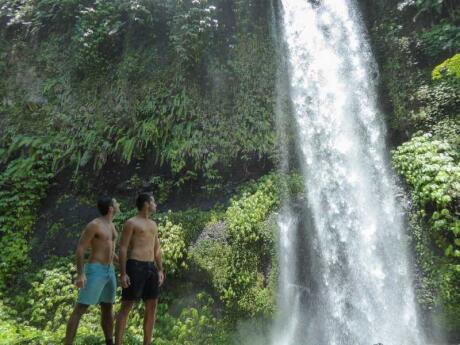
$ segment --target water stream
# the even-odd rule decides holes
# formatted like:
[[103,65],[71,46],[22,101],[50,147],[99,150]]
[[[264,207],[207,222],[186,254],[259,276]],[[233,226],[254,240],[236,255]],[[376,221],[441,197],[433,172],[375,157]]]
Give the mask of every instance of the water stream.
[[[387,162],[383,120],[376,104],[376,69],[357,7],[353,1],[341,0],[280,0],[282,7],[281,32],[288,72],[288,84],[292,115],[278,118],[281,136],[286,129],[282,121],[293,121],[295,130],[295,137],[306,194],[297,202],[287,199],[279,217],[280,253],[279,315],[273,338],[272,345],[370,345],[380,343],[387,345],[423,345],[425,341],[417,319],[403,218],[397,201],[393,174]],[[288,169],[285,160],[281,169]]]

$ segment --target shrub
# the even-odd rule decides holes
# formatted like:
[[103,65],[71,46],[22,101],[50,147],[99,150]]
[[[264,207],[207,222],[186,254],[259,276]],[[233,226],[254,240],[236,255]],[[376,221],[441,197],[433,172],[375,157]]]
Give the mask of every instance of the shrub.
[[432,236],[443,251],[446,256],[460,257],[460,221],[457,214],[460,197],[460,169],[459,165],[460,155],[458,149],[448,141],[434,138],[432,134],[426,133],[415,136],[408,142],[397,148],[393,153],[393,161],[396,168],[404,177],[413,190],[413,200],[422,208],[421,215],[428,218],[432,229]]
[[121,20],[118,1],[108,1],[95,0],[94,2],[80,8],[76,26],[76,33],[73,37],[77,50],[75,57],[78,70],[88,73],[99,73],[104,70],[112,59],[120,53],[121,46],[120,37],[120,31],[125,23]]
[[410,212],[409,225],[409,233],[415,246],[416,261],[419,269],[418,271],[416,289],[416,297],[422,308],[426,311],[432,313],[433,319],[433,326],[438,329],[442,329],[453,334],[460,328],[460,321],[457,316],[460,312],[460,265],[455,263],[455,258],[449,257],[440,257],[436,252],[432,250],[430,231],[430,226],[420,215],[420,210],[419,206],[415,205]]
[[[229,260],[228,277],[221,297],[228,307],[233,318],[244,316],[266,316],[271,314],[273,310],[273,286],[269,284],[270,279],[261,272],[267,272],[267,265],[270,266],[274,256],[274,237],[275,229],[266,222],[270,214],[279,204],[278,186],[277,177],[273,175],[269,175],[257,181],[254,193],[245,192],[238,198],[233,199],[230,206],[226,212],[226,221],[228,225],[229,241],[231,248],[231,256]],[[250,185],[247,189],[251,189]]]
[[455,80],[451,79],[447,80],[443,79],[429,85],[421,85],[418,88],[410,98],[412,110],[409,112],[410,118],[416,128],[427,130],[438,122],[450,118],[455,118],[458,114],[460,103],[460,80]]
[[182,228],[184,232],[184,238],[187,246],[191,244],[198,236],[205,227],[205,226],[211,222],[215,222],[224,217],[223,212],[217,207],[209,211],[204,211],[197,209],[189,209],[182,211],[178,211],[172,212],[170,211],[165,214],[159,214],[154,217],[158,219],[159,223],[162,223],[168,219],[175,224],[179,224]]
[[263,235],[257,225],[265,220],[269,214],[279,203],[279,197],[277,193],[276,177],[270,176],[258,182],[257,191],[251,194],[247,193],[243,193],[239,199],[234,199],[226,212],[226,218],[228,225],[230,240],[236,243],[249,245],[254,244],[264,239]]
[[446,54],[451,54],[457,52],[460,48],[460,27],[449,21],[443,21],[443,22],[434,26],[428,30],[422,32],[419,36],[424,53],[431,58],[437,58]]
[[172,28],[170,40],[175,53],[176,61],[178,72],[186,74],[194,69],[194,67],[200,63],[203,56],[206,56],[206,51],[212,40],[214,29],[218,27],[218,22],[214,15],[216,8],[215,6],[209,6],[206,1],[200,0],[196,0],[187,5],[183,4],[177,9],[177,13],[173,16],[172,23]]
[[214,289],[221,295],[224,294],[226,286],[228,286],[229,273],[229,269],[232,258],[232,254],[230,246],[215,240],[203,240],[193,246],[189,253],[190,262],[200,271],[205,272],[209,277],[209,281]]
[[163,255],[162,258],[164,268],[166,273],[173,275],[178,273],[182,269],[186,268],[187,264],[185,260],[187,251],[185,240],[184,232],[181,225],[174,224],[167,218],[166,221],[159,225],[159,233],[161,246]]
[[212,315],[212,307],[214,303],[213,299],[205,294],[201,293],[197,295],[197,299],[200,306],[187,308],[182,311],[172,330],[172,338],[174,339],[174,343],[182,345],[221,345],[230,344],[230,340],[225,328],[225,324]]
[[[23,313],[28,315],[30,323],[47,331],[53,332],[57,331],[64,334],[66,322],[69,318],[76,300],[78,291],[74,284],[74,278],[76,274],[76,266],[70,258],[55,258],[48,261],[45,266],[29,278],[32,282],[27,295],[22,297],[28,306]],[[99,308],[91,307],[89,313],[85,314],[81,323],[80,334],[89,334],[100,333]]]

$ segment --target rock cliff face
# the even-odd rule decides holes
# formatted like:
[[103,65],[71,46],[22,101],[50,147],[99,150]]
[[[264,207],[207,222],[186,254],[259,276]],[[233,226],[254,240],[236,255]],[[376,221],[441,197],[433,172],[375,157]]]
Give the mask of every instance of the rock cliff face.
[[[22,171],[35,177],[37,168],[34,162],[42,162],[47,174],[35,178],[49,186],[34,206],[40,218],[35,221],[34,250],[42,256],[66,253],[73,247],[82,225],[95,215],[92,209],[97,195],[108,193],[122,200],[125,207],[132,208],[134,195],[141,190],[150,190],[154,192],[162,210],[198,207],[210,210],[216,202],[225,203],[239,184],[261,176],[274,168],[275,132],[273,127],[274,81],[274,54],[270,31],[272,10],[268,1],[163,2],[159,1],[118,1],[106,3],[98,1],[42,1],[26,2],[4,1],[0,13],[0,38],[2,79],[0,85],[2,101],[0,106],[2,171],[7,172],[10,165],[23,165]],[[14,187],[5,172],[5,183],[14,195],[24,190]]]

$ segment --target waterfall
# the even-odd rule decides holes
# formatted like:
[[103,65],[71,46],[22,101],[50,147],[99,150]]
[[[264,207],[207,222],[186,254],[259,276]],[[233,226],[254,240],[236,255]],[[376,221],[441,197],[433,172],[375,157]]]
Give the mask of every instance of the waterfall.
[[[397,191],[393,174],[387,162],[384,125],[376,103],[376,69],[357,7],[351,0],[280,0],[282,15],[280,29],[288,75],[287,87],[278,87],[278,92],[287,92],[291,108],[289,117],[279,105],[278,126],[282,145],[286,131],[286,122],[291,121],[295,132],[295,140],[305,187],[305,197],[296,203],[287,199],[279,217],[280,257],[279,313],[273,336],[273,345],[368,345],[380,343],[387,345],[420,345],[425,343],[424,336],[418,325],[402,211],[395,197]],[[289,169],[285,158],[282,162],[282,171]]]

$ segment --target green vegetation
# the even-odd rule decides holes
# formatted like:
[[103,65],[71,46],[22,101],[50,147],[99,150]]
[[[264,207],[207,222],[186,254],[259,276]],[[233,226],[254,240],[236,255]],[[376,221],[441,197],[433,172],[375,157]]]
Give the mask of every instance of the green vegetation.
[[[419,136],[414,136],[410,141],[403,144],[395,151],[394,158],[395,167],[399,170],[413,191],[413,200],[422,210],[419,214],[428,220],[431,228],[433,237],[446,256],[460,257],[460,220],[458,219],[460,194],[460,155],[457,147],[446,140],[436,140],[430,132]],[[460,130],[456,130],[456,135],[460,134]]]
[[457,261],[460,254],[460,222],[459,218],[460,182],[460,157],[458,148],[459,126],[451,122],[446,122],[434,127],[433,133],[420,133],[399,147],[394,153],[394,163],[396,168],[404,177],[411,188],[412,198],[415,204],[410,219],[411,236],[415,245],[416,256],[423,273],[417,293],[418,300],[426,310],[431,310],[435,313],[434,322],[438,328],[442,328],[451,333],[455,332],[460,325],[458,318],[460,298],[460,266]]
[[[45,137],[62,152],[55,157],[59,168],[69,168],[92,175],[114,161],[121,165],[147,160],[153,161],[154,167],[165,169],[174,188],[200,178],[211,184],[222,181],[220,168],[235,162],[249,164],[253,157],[268,157],[273,153],[274,137],[272,114],[274,98],[273,48],[266,36],[268,23],[254,27],[250,32],[236,32],[229,42],[219,39],[230,29],[220,24],[222,5],[218,0],[214,4],[203,1],[164,3],[160,1],[58,1],[41,0],[30,2],[4,1],[5,10],[0,14],[6,23],[1,29],[3,58],[8,67],[0,86],[7,99],[2,105],[0,111],[5,114],[6,135],[2,136],[0,146],[7,147],[19,133],[35,138]],[[237,19],[243,21],[252,14],[241,10]],[[22,64],[8,64],[17,57]]]
[[448,53],[454,53],[460,50],[460,27],[448,20],[442,20],[440,24],[435,25],[428,30],[424,31],[418,35],[424,54],[431,58],[435,58],[435,59]]
[[432,73],[432,79],[435,80],[440,79],[446,76],[450,76],[456,78],[460,78],[460,53],[459,53],[448,59],[439,65],[435,67]]
[[[120,199],[125,205],[123,193],[133,194],[144,188],[153,189],[158,201],[163,204],[174,195],[200,193],[230,195],[236,183],[228,180],[233,168],[241,172],[234,178],[240,182],[248,179],[250,167],[255,160],[269,160],[274,157],[275,135],[273,119],[275,67],[273,43],[269,37],[270,24],[265,20],[253,20],[256,8],[252,2],[236,2],[229,6],[223,0],[171,2],[134,0],[100,1],[55,0],[9,1],[0,1],[0,68],[3,77],[0,81],[0,129],[0,242],[5,249],[0,261],[1,327],[6,342],[56,344],[62,340],[66,320],[71,311],[77,293],[73,283],[74,265],[71,257],[51,258],[43,241],[75,242],[78,233],[67,233],[68,219],[75,208],[85,205],[99,194],[122,187]],[[228,344],[240,308],[216,310],[202,288],[193,302],[180,300],[187,282],[186,275],[197,269],[205,275],[208,271],[195,264],[196,252],[192,249],[205,243],[199,237],[204,228],[226,221],[226,206],[217,205],[211,210],[192,209],[155,215],[161,235],[165,269],[174,288],[164,295],[159,311],[156,339],[158,344]],[[82,321],[79,331],[78,344],[97,344],[102,338],[97,308],[92,308]],[[223,293],[231,288],[230,261],[232,253],[228,251],[222,266],[225,284],[214,284],[215,278],[205,284],[223,306],[233,304]],[[35,234],[38,227],[43,225],[38,214],[48,205],[43,200],[56,195],[68,212],[46,220],[45,236]],[[129,344],[139,344],[141,335],[142,309],[140,305],[131,317],[128,334]],[[116,220],[118,229],[136,210],[126,210]],[[258,289],[267,289],[265,278],[261,272],[256,274]],[[267,168],[261,167],[251,177],[266,174]],[[235,250],[236,244],[227,244],[225,250]],[[251,301],[247,299],[245,312],[249,312]],[[251,281],[248,286],[260,298]],[[33,265],[31,254],[40,256]],[[244,264],[244,272],[248,272],[249,264]],[[258,259],[252,253],[251,262]],[[36,253],[42,246],[46,251]]]
[[[160,344],[231,344],[232,325],[243,316],[270,316],[273,311],[273,299],[277,273],[273,266],[275,228],[267,222],[270,214],[278,205],[279,176],[268,175],[258,181],[246,184],[232,200],[226,210],[218,205],[216,209],[204,211],[190,209],[186,211],[161,213],[155,215],[159,225],[165,269],[169,279],[178,284],[179,291],[188,284],[180,278],[190,273],[209,275],[209,286],[218,297],[219,303],[225,306],[224,310],[218,311],[215,306],[216,302],[203,292],[199,292],[193,302],[187,301],[181,302],[181,294],[174,289],[163,296],[158,313],[158,322],[156,330],[156,341]],[[33,341],[39,344],[58,344],[64,336],[65,324],[72,310],[76,298],[77,290],[73,283],[75,268],[73,257],[65,258],[50,258],[36,273],[26,273],[21,284],[28,284],[24,290],[3,299],[1,312],[4,317],[0,325],[10,341],[19,339],[25,343]],[[99,308],[92,307],[82,320],[79,330],[78,342],[82,344],[97,344],[103,336],[99,326]],[[142,305],[138,305],[129,320],[128,333],[129,344],[138,344],[142,335]],[[223,224],[222,233],[209,239],[201,239],[196,235],[219,224]],[[128,218],[135,214],[137,210],[128,210],[117,217],[116,222],[119,226]],[[168,312],[171,304],[183,305],[179,314]],[[30,267],[24,266],[30,272]]]
[[[24,310],[12,310],[2,305],[0,309],[2,337],[0,344],[25,343],[44,344],[57,344],[61,343],[65,330],[63,320],[67,320],[72,310],[76,295],[76,289],[72,281],[72,277],[75,272],[74,265],[67,260],[52,260],[48,263],[49,269],[45,268],[32,277],[33,281],[32,286],[27,295],[21,297],[27,305]],[[177,317],[169,314],[167,304],[161,304],[158,310],[158,319],[156,334],[156,343],[161,344],[169,344],[174,343],[178,340],[182,344],[189,344],[194,339],[196,344],[218,344],[222,345],[229,344],[229,337],[223,322],[215,317],[212,310],[213,299],[201,292],[196,298],[194,304],[184,308]],[[99,344],[102,337],[102,332],[99,325],[99,312],[96,307],[91,307],[89,312],[83,318],[79,328],[77,344]],[[138,306],[133,312],[129,321],[127,338],[129,344],[140,344],[142,337],[142,307]],[[17,320],[13,321],[12,315],[16,315]],[[49,291],[57,291],[50,295]],[[210,340],[215,338],[216,342]],[[30,320],[25,319],[30,316]]]
[[0,292],[7,288],[13,288],[17,283],[15,272],[24,268],[30,263],[29,253],[31,246],[28,240],[32,232],[41,200],[45,197],[50,180],[53,176],[50,161],[53,156],[50,152],[50,147],[31,142],[27,145],[23,142],[23,150],[29,153],[29,157],[20,157],[10,161],[0,175],[0,244],[3,250],[0,260]]
[[388,119],[398,145],[393,151],[393,164],[397,172],[402,176],[413,201],[409,219],[409,233],[412,239],[418,268],[416,283],[417,298],[427,318],[433,320],[435,328],[454,341],[459,337],[460,266],[458,260],[460,253],[460,155],[460,120],[460,80],[458,71],[460,26],[460,13],[452,0],[435,1],[406,1],[399,6],[385,0],[379,2],[383,7],[371,28],[372,38],[381,70],[382,88],[387,97],[385,106],[394,113]]
[[274,240],[275,230],[274,225],[266,221],[279,202],[279,197],[277,193],[276,182],[273,176],[268,176],[259,183],[256,190],[251,193],[245,191],[239,199],[234,199],[226,212],[225,218],[228,228],[229,257],[227,257],[227,276],[221,290],[221,298],[236,318],[262,316],[267,317],[273,312],[274,300],[274,281],[275,272],[271,266],[271,262],[275,263],[274,250]]
[[[156,344],[205,344],[220,345],[238,343],[233,333],[239,319],[256,319],[263,324],[272,318],[277,275],[275,244],[275,215],[285,186],[292,195],[302,191],[302,181],[295,175],[288,177],[286,186],[278,175],[267,173],[276,163],[276,134],[274,128],[276,45],[272,31],[270,0],[192,0],[188,1],[136,0],[0,0],[0,244],[3,250],[0,259],[0,344],[59,344],[76,295],[73,258],[62,254],[73,250],[78,234],[65,228],[71,223],[87,220],[85,206],[99,194],[112,190],[123,203],[123,211],[115,220],[120,231],[123,222],[137,211],[124,208],[128,197],[143,189],[153,190],[160,205],[170,202],[183,211],[164,212],[154,215],[160,230],[168,288],[159,305]],[[460,14],[454,0],[364,1],[379,12],[369,14],[370,32],[380,69],[382,97],[394,145],[393,165],[406,184],[413,202],[409,223],[418,268],[416,297],[425,311],[432,314],[437,326],[454,338],[459,329],[460,300],[459,149],[460,69]],[[81,322],[77,344],[99,344],[102,338],[97,308],[92,308]],[[130,318],[127,337],[129,344],[141,344],[142,305],[138,305]],[[57,259],[43,243],[62,240],[63,249]],[[190,201],[195,194],[205,198],[205,202]],[[56,202],[63,210],[50,208]]]

